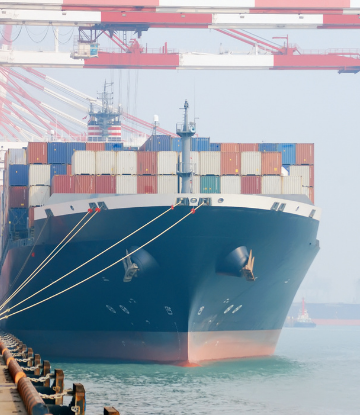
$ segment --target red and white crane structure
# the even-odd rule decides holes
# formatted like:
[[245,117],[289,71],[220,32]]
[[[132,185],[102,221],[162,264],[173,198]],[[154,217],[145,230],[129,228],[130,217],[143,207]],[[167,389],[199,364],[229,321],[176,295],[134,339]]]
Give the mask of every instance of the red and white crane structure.
[[[34,88],[64,105],[70,106],[81,114],[86,113],[90,102],[98,104],[97,100],[36,71],[33,67],[64,68],[92,68],[194,70],[262,69],[267,70],[335,70],[341,73],[356,73],[360,71],[360,49],[303,50],[295,44],[278,45],[238,29],[288,28],[325,29],[360,29],[360,0],[101,0],[19,0],[0,0],[0,23],[7,26],[3,39],[10,39],[11,25],[69,26],[79,28],[78,48],[70,52],[43,52],[14,50],[6,40],[0,50],[0,124],[14,138],[20,134],[22,138],[41,139],[52,130],[56,129],[56,137],[60,138],[59,132],[74,140],[84,140],[85,117],[77,117],[33,97],[21,85]],[[141,33],[151,28],[176,28],[213,29],[249,45],[251,49],[241,52],[221,51],[217,53],[183,52],[171,50],[166,45],[156,50],[142,47],[138,40],[124,41],[118,36],[119,32],[135,31],[140,38]],[[142,132],[136,128],[151,130],[154,126],[123,111],[123,129],[136,135]],[[98,38],[104,34],[112,40],[116,48],[110,51],[99,47]],[[24,69],[28,74],[14,71],[14,66]],[[47,86],[33,80],[31,76],[39,77]],[[157,132],[164,134],[175,135],[158,127]],[[61,90],[65,95],[52,89]],[[95,53],[89,49],[96,47]]]

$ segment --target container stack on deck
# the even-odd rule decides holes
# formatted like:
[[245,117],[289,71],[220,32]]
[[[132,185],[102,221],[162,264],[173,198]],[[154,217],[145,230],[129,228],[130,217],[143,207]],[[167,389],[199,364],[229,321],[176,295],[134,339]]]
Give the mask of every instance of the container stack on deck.
[[[176,174],[178,164],[181,160],[181,139],[168,136],[151,136],[138,151],[126,151],[120,143],[89,142],[85,143],[75,142],[31,142],[26,149],[9,149],[5,155],[4,185],[2,201],[2,213],[3,247],[9,233],[13,239],[26,238],[34,225],[34,208],[45,204],[53,193],[118,194],[177,193],[181,188],[181,182]],[[193,186],[193,193],[254,194],[305,194],[314,203],[314,144],[224,143],[210,143],[210,139],[205,137],[193,137],[191,141],[191,161],[194,167]]]

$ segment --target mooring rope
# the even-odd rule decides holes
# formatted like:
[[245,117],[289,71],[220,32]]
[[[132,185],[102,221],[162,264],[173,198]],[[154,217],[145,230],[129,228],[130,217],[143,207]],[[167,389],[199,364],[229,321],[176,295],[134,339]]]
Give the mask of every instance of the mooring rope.
[[[6,305],[10,301],[39,273],[71,240],[75,237],[94,216],[97,212],[96,210],[91,217],[78,229],[76,233],[74,233],[63,245],[63,243],[71,234],[92,211],[89,210],[81,219],[70,231],[62,240],[53,250],[38,266],[23,282],[3,303],[0,307],[1,311]],[[4,312],[0,313],[1,315],[8,311],[5,310]],[[57,253],[55,251],[58,249]]]
[[185,219],[192,214],[194,214],[196,210],[200,208],[204,203],[202,203],[195,208],[192,208],[190,212],[173,224],[141,246],[130,253],[99,271],[86,278],[71,286],[36,303],[14,312],[8,315],[0,317],[0,321],[3,320],[32,308],[60,295],[82,284],[100,274],[114,266],[149,244],[173,228]]
[[167,213],[174,209],[174,207],[178,206],[181,202],[176,203],[178,204],[173,205],[168,209],[162,213],[145,224],[114,244],[77,267],[61,277],[47,285],[28,297],[9,308],[0,313],[0,316],[8,312],[17,307],[21,304],[30,299],[51,286],[63,279],[92,261],[105,253],[111,249],[124,241],[150,224],[152,223]]
[[[12,288],[16,283],[26,265],[34,250],[37,243],[40,238],[42,233],[46,226],[49,219],[49,216],[48,216],[45,221],[33,245],[27,257],[18,273],[14,279],[14,280],[10,285],[6,293],[6,294],[3,295],[0,301],[0,305],[5,297],[6,298]],[[2,308],[3,307],[0,307],[0,311]]]

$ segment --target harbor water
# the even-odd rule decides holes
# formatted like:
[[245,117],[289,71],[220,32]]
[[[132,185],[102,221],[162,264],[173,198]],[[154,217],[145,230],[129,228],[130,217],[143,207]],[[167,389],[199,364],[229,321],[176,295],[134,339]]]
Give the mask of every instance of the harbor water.
[[193,368],[187,368],[164,365],[124,363],[111,361],[76,361],[51,359],[52,368],[60,367],[65,371],[66,386],[71,388],[72,382],[83,382],[87,393],[87,415],[102,414],[103,406],[108,405],[116,407],[122,415],[159,414],[211,414],[338,415],[358,415],[360,406],[359,386],[360,374],[360,327],[328,326],[319,326],[313,329],[299,328],[289,328],[283,329],[275,355],[271,357],[212,363]]

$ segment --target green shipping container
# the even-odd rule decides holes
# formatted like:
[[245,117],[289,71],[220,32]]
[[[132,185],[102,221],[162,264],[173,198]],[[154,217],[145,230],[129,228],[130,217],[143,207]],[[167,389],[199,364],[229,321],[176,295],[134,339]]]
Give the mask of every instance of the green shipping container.
[[200,193],[220,193],[220,176],[201,176],[200,181]]

